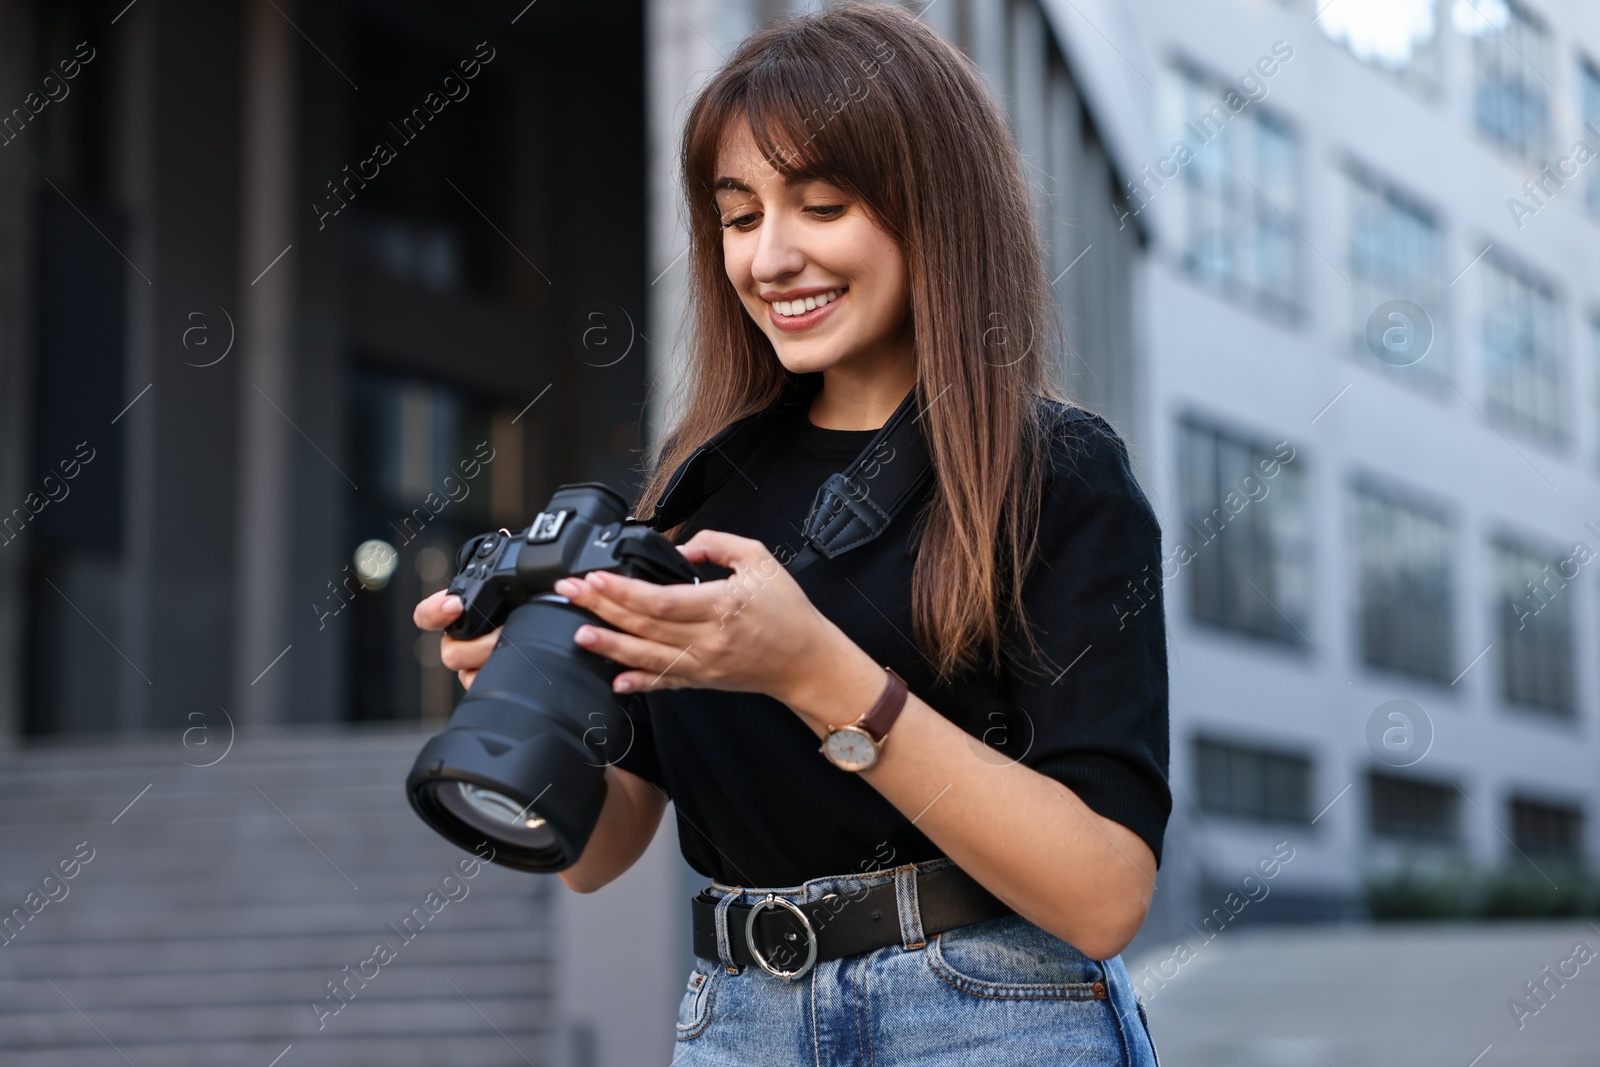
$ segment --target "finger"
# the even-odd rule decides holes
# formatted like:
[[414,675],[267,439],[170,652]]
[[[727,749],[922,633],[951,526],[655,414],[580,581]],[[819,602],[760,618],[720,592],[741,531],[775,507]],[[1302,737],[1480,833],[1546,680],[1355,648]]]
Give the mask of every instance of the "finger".
[[484,665],[498,642],[501,630],[497,629],[474,639],[460,640],[445,636],[441,638],[440,655],[442,664],[452,670],[476,670]]
[[681,670],[694,666],[693,644],[674,646],[614,630],[588,625],[578,627],[574,639],[580,646],[623,665],[655,674],[661,674],[677,668]]
[[670,672],[665,673],[640,671],[625,671],[617,675],[613,682],[613,690],[617,692],[646,692],[667,689],[689,688],[693,683],[688,679]]
[[716,594],[707,588],[713,583],[664,585],[595,570],[584,576],[583,582],[598,593],[600,597],[638,615],[669,622],[704,622],[714,617],[713,604]]
[[469,690],[479,671],[475,669],[465,669],[457,672],[458,676],[464,688]]
[[440,590],[418,603],[414,611],[414,625],[426,630],[441,630],[459,618],[464,608],[461,598],[444,590]]
[[760,565],[765,560],[773,558],[772,554],[761,541],[714,530],[700,530],[688,541],[678,547],[685,557],[694,563],[708,562],[734,570]]
[[596,589],[588,580],[575,579],[571,580],[578,590],[568,599],[591,612],[612,627],[648,639],[680,647],[690,641],[698,624],[674,622],[638,612],[626,607],[610,595],[614,588],[605,590]]

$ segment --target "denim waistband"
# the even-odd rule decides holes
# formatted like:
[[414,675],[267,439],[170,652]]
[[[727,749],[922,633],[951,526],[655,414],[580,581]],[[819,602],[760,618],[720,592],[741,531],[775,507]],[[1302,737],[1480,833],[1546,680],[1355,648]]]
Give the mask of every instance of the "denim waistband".
[[[758,887],[730,885],[714,880],[703,891],[708,895],[719,899],[729,895],[735,895],[741,898],[753,898],[771,895],[788,899],[795,903],[813,903],[830,894],[849,895],[882,884],[893,883],[901,871],[924,873],[952,866],[955,862],[945,856],[934,859],[856,873],[813,878],[799,885],[783,887]],[[747,902],[740,898],[736,903]]]

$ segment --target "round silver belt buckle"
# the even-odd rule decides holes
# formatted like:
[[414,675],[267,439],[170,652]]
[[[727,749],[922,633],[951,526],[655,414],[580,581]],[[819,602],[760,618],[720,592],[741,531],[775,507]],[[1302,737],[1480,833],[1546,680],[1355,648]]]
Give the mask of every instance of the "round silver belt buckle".
[[[815,931],[805,913],[791,902],[774,894],[768,894],[750,908],[745,923],[745,937],[750,954],[762,969],[774,976],[790,981],[800,978],[813,967],[817,959],[818,947]],[[755,936],[755,920],[762,910],[773,907],[782,907],[798,917],[805,929],[807,940],[807,955],[803,964],[795,970],[785,970],[773,967],[757,946]]]

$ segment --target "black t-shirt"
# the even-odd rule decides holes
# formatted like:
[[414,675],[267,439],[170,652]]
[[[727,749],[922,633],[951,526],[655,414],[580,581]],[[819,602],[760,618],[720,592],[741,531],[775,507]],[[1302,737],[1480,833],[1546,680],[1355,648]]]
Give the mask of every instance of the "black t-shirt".
[[[1159,857],[1171,800],[1166,778],[1168,755],[1168,689],[1158,521],[1131,472],[1124,443],[1101,417],[1045,401],[1052,417],[1051,469],[1041,510],[1037,554],[1024,582],[1024,598],[1038,642],[1054,665],[995,672],[985,661],[942,686],[912,640],[910,587],[917,514],[928,493],[901,512],[879,538],[833,559],[817,559],[795,577],[812,603],[878,662],[894,668],[917,696],[968,732],[973,756],[997,764],[1015,760],[1065,784],[1095,811],[1134,830]],[[696,872],[728,884],[767,887],[939,857],[942,852],[861,776],[835,768],[819,751],[818,737],[786,705],[765,695],[698,689],[652,691],[631,699],[635,741],[618,765],[663,787],[674,803],[683,855]],[[803,402],[678,532],[679,544],[704,527],[758,539],[784,560],[803,543],[798,533],[821,483],[853,460],[878,431],[842,431],[815,426]]]

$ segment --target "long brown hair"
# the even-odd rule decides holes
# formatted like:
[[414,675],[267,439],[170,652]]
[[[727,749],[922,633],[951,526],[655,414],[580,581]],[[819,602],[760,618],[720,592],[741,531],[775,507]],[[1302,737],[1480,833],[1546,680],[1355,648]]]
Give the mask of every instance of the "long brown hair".
[[686,121],[681,158],[689,224],[691,357],[682,418],[653,450],[653,469],[634,514],[648,514],[673,471],[694,449],[730,423],[774,403],[794,381],[726,278],[713,184],[719,150],[729,129],[746,120],[763,155],[787,181],[824,178],[858,196],[878,225],[897,239],[907,264],[922,427],[937,472],[911,580],[914,640],[942,678],[974,665],[985,648],[994,667],[1000,666],[1007,615],[1019,620],[1030,648],[1036,647],[1019,597],[1032,554],[1049,446],[1048,418],[1036,398],[1067,400],[1046,369],[1059,338],[1019,157],[1005,120],[969,59],[904,9],[885,4],[851,2],[777,22],[750,36],[700,93]]

